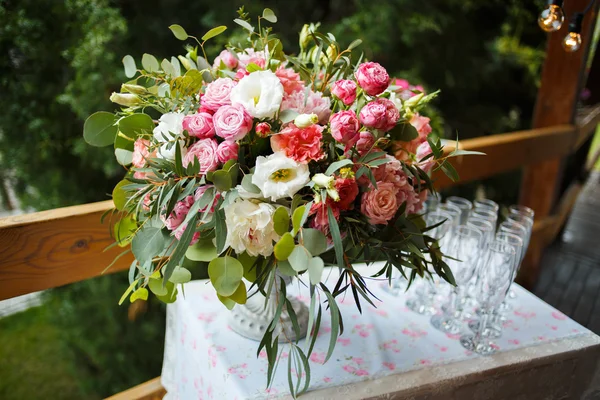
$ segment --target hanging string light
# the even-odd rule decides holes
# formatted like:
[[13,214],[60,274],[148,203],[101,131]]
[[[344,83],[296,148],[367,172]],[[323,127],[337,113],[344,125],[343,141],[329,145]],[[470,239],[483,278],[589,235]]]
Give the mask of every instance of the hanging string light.
[[[564,22],[565,17],[563,9],[563,0],[548,0],[547,7],[539,14],[538,23],[541,29],[546,32],[555,32],[561,29]],[[581,47],[582,41],[581,35],[583,16],[590,11],[592,5],[594,4],[595,0],[590,0],[585,9],[581,12],[575,13],[572,17],[568,29],[568,33],[563,40],[562,43],[564,50],[568,52],[575,52]]]

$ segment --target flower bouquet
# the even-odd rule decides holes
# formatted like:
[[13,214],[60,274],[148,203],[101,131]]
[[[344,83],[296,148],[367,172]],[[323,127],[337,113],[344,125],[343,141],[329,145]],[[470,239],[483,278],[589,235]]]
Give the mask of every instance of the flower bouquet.
[[[420,213],[433,184],[428,173],[435,168],[457,177],[447,158],[465,152],[444,154],[440,140],[431,134],[430,120],[419,113],[439,92],[428,94],[400,79],[393,80],[381,65],[354,57],[358,39],[343,50],[332,35],[319,33],[317,24],[305,25],[300,35],[300,50],[297,55],[287,55],[269,26],[277,20],[272,10],[266,8],[254,26],[242,8],[236,21],[248,34],[244,44],[230,43],[209,65],[204,43],[225,31],[225,26],[213,28],[199,39],[190,35],[179,25],[169,26],[177,39],[195,41],[186,54],[161,60],[144,53],[140,68],[131,56],[124,57],[125,74],[130,80],[110,99],[121,107],[117,113],[97,112],[86,119],[83,138],[93,146],[114,145],[116,160],[128,170],[124,179],[113,190],[115,243],[136,257],[129,270],[129,286],[120,300],[147,299],[150,290],[163,301],[172,303],[192,275],[188,265],[205,265],[216,296],[228,309],[238,308],[250,301],[247,293],[261,293],[272,311],[261,331],[259,350],[265,349],[269,363],[268,379],[270,383],[279,353],[278,341],[289,342],[290,363],[296,367],[295,385],[290,377],[290,390],[294,396],[308,388],[310,377],[308,360],[317,336],[322,312],[331,312],[332,326],[328,359],[344,326],[335,299],[350,290],[360,311],[362,302],[375,304],[364,277],[353,268],[353,262],[385,261],[384,267],[370,275],[390,278],[396,269],[410,281],[434,273],[452,283],[453,277]],[[310,289],[311,299],[305,322],[299,321],[298,308],[285,295],[285,277],[299,277]],[[340,268],[340,278],[332,288],[321,281],[325,266]],[[280,325],[284,315],[294,334],[290,336]],[[306,334],[306,342],[300,347],[298,340]]]

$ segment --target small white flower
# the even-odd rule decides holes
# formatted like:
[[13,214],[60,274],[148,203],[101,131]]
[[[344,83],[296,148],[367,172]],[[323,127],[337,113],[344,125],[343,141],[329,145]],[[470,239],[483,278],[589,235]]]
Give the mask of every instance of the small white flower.
[[[183,133],[183,128],[182,123],[185,115],[181,113],[169,112],[164,114],[160,117],[158,125],[154,128],[153,133],[154,138],[157,142],[166,144],[161,145],[157,153],[157,157],[171,160],[175,160],[175,154],[176,148],[174,143],[168,143],[169,141],[173,141],[175,137],[179,137],[184,138]],[[184,155],[183,141],[179,140],[179,144],[182,150],[182,158]]]
[[306,128],[311,126],[319,122],[319,118],[316,114],[312,113],[313,114],[301,114],[296,117],[294,121],[294,125],[295,125],[299,128]]
[[237,85],[232,90],[230,96],[232,104],[240,103],[250,115],[256,118],[273,118],[280,108],[283,98],[284,90],[279,78],[272,72],[268,70],[264,71],[257,71],[253,72],[241,79]]
[[270,204],[261,202],[255,202],[248,200],[238,198],[235,202],[224,207],[227,230],[227,234],[226,245],[231,247],[238,255],[245,251],[252,256],[256,256],[261,255],[267,257],[271,255],[273,251],[273,242],[279,240],[280,236],[275,232],[272,217],[276,207]]
[[310,177],[307,165],[299,163],[292,159],[287,157],[281,152],[276,152],[268,157],[261,156],[257,157],[255,170],[252,179],[252,183],[260,189],[264,198],[269,198],[273,201],[286,197],[291,197],[310,181]]
[[318,173],[313,176],[312,180],[316,186],[326,189],[328,196],[332,198],[335,202],[340,200],[339,195],[335,187],[334,178],[333,176],[328,176],[324,174]]

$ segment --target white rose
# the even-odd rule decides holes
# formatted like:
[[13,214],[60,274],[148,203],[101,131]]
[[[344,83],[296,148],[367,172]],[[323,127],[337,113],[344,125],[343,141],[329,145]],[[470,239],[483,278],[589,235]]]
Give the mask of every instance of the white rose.
[[310,181],[308,165],[299,163],[292,159],[287,157],[281,152],[276,152],[268,157],[261,156],[257,157],[255,169],[252,179],[252,183],[260,189],[264,198],[269,198],[273,201],[286,197],[291,197]]
[[241,79],[237,85],[232,90],[230,96],[232,104],[240,103],[250,115],[256,118],[273,118],[280,108],[283,98],[284,90],[279,78],[272,72],[268,70],[264,71],[257,71],[253,72]]
[[[157,126],[153,129],[153,135],[155,140],[160,143],[165,143],[158,148],[157,157],[171,160],[175,160],[175,146],[173,143],[169,144],[168,142],[174,140],[174,137],[179,137],[183,138],[183,128],[182,123],[185,115],[181,113],[170,112],[162,115]],[[183,141],[179,140],[179,144],[182,150],[182,158],[184,154]]]
[[252,256],[256,256],[261,255],[267,257],[271,255],[273,251],[273,242],[279,240],[280,236],[275,233],[272,217],[275,210],[275,207],[267,203],[260,202],[256,203],[252,201],[238,198],[235,202],[224,207],[227,230],[227,235],[226,244],[232,248],[236,253],[240,254],[245,251]]

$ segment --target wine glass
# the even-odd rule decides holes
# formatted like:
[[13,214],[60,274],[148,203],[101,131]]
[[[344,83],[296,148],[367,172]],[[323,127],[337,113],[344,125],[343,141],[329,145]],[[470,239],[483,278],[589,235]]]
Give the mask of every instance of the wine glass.
[[456,196],[451,196],[446,199],[446,204],[454,205],[460,209],[461,213],[460,219],[460,223],[465,224],[470,211],[473,207],[472,202],[464,198]]
[[496,227],[498,216],[497,212],[493,211],[490,209],[474,208],[476,209],[471,210],[469,216],[478,218],[490,221],[493,225],[495,227]]
[[480,272],[480,286],[477,294],[477,298],[480,304],[481,316],[479,328],[475,334],[466,334],[460,337],[460,344],[467,349],[483,355],[493,354],[496,350],[495,347],[489,339],[484,337],[483,332],[493,309],[497,306],[502,303],[509,289],[513,277],[516,257],[516,251],[513,246],[500,240],[495,240],[489,244],[486,253],[484,267]]
[[491,200],[487,199],[482,199],[480,200],[475,200],[473,203],[473,208],[476,209],[482,209],[489,210],[497,214],[499,210],[499,205],[495,202]]
[[454,287],[448,303],[443,309],[443,314],[432,316],[431,323],[437,329],[447,333],[454,334],[459,333],[461,329],[460,314],[462,309],[461,304],[461,300],[464,294],[467,284],[474,274],[477,260],[480,254],[480,245],[482,238],[482,233],[478,230],[469,226],[464,225],[460,225],[452,229],[452,236],[445,252],[446,255],[445,260],[449,265],[455,278],[456,286]]
[[445,212],[451,215],[453,217],[450,221],[453,226],[461,225],[460,224],[460,220],[462,211],[461,210],[461,209],[456,206],[452,204],[442,203],[437,206],[437,210],[440,211]]

